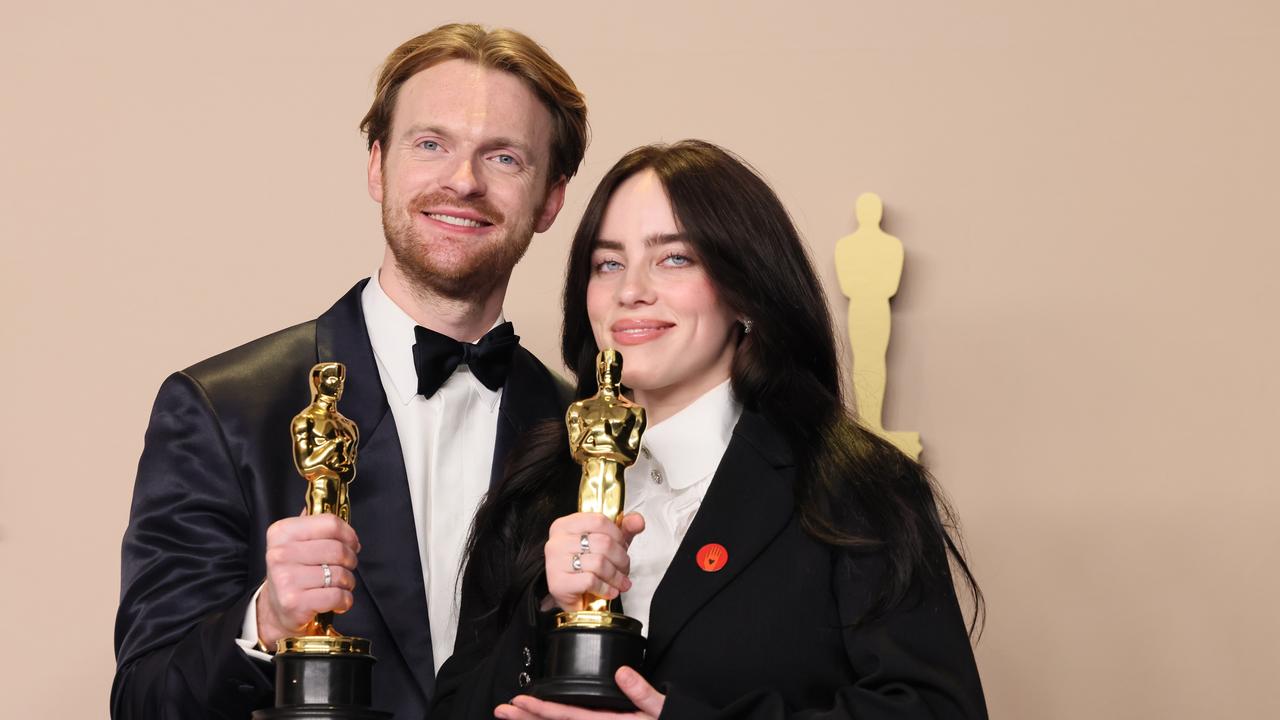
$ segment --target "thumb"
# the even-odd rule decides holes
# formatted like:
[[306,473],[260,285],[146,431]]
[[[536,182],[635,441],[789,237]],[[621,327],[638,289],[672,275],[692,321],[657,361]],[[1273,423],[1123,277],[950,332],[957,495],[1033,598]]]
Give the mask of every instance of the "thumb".
[[645,520],[641,514],[633,512],[625,515],[622,519],[620,526],[623,533],[623,540],[629,546],[633,538],[645,529]]
[[657,718],[661,713],[665,700],[665,696],[659,692],[634,669],[624,666],[615,673],[615,681],[624,693],[641,712],[652,718]]

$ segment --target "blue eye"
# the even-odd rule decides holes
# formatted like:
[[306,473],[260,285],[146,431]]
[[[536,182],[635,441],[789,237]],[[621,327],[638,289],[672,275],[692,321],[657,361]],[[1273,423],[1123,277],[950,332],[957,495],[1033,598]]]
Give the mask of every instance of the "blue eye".
[[672,253],[665,257],[662,262],[668,265],[678,267],[684,267],[692,264],[692,259],[687,256],[676,253]]
[[604,273],[616,272],[622,268],[622,264],[615,260],[604,260],[595,264],[595,270],[598,272],[606,272]]
[[425,150],[434,151],[439,149],[439,145],[436,141],[430,140],[426,140],[419,142],[418,146]]
[[516,165],[516,160],[513,156],[504,154],[496,157],[497,161],[501,164],[508,165]]

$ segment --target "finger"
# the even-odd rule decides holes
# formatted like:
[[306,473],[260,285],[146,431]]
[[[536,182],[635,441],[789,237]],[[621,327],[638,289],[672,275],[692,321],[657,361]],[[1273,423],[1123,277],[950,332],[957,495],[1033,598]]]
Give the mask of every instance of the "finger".
[[332,578],[338,569],[350,572],[355,569],[354,553],[348,549],[344,552],[332,552],[312,551],[291,546],[282,546],[269,549],[266,554],[267,576],[271,583],[282,588],[293,588],[304,589],[322,586],[323,574],[323,567],[328,564]]
[[272,549],[277,551],[277,555],[283,557],[285,562],[291,562],[303,565],[316,566],[323,564],[338,565],[353,570],[357,565],[358,559],[354,548],[337,540],[320,539],[302,541],[285,544]]
[[348,523],[337,516],[330,514],[285,518],[274,523],[267,530],[267,545],[279,544],[292,541],[323,539],[337,540],[354,548],[359,546],[358,536]]
[[581,609],[579,601],[586,595],[613,599],[621,592],[619,588],[592,576],[584,574],[580,575],[570,576],[563,581],[552,584],[548,589],[562,609],[571,610]]
[[583,574],[593,575],[596,581],[620,592],[630,588],[630,582],[625,569],[616,565],[608,558],[598,555],[585,555],[580,558]]
[[494,716],[503,720],[543,720],[527,711],[510,704],[503,704],[494,709]]
[[630,588],[630,582],[625,572],[612,563],[608,558],[598,555],[577,555],[578,570],[573,567],[574,555],[566,557],[553,557],[548,562],[548,583],[554,583],[555,588],[566,588],[575,591],[589,591],[599,583],[604,587],[612,587],[622,591]]
[[541,700],[527,695],[521,695],[512,699],[511,704],[518,708],[541,720],[617,720],[623,715],[615,712],[594,710]]
[[548,575],[548,589],[557,606],[564,610],[583,610],[583,596],[588,594],[599,597],[611,599],[617,595],[618,590],[589,574],[563,574]]
[[[355,578],[354,573],[340,566],[333,565],[329,565],[330,571],[330,582],[328,587],[333,588],[338,588],[350,591],[354,590],[355,586]],[[321,589],[325,589],[323,566],[317,566],[312,572],[315,576],[315,583],[310,587]]]
[[549,535],[564,534],[570,534],[576,536],[582,533],[602,533],[621,539],[621,533],[616,524],[601,513],[593,512],[578,512],[558,519],[554,521],[549,531]]
[[277,594],[273,592],[269,604],[274,606],[275,613],[287,627],[298,628],[307,623],[317,615],[324,612],[344,613],[350,609],[353,603],[353,596],[351,592],[340,588],[315,588],[306,590],[286,590]]
[[[584,533],[580,535],[561,535],[548,540],[544,550],[546,561],[550,564],[557,562],[557,558],[571,557],[577,555],[585,559],[589,557],[603,557],[625,574],[629,573],[630,561],[625,544],[621,541],[600,533]],[[584,550],[582,540],[584,534],[587,538],[586,549]]]
[[[316,589],[326,589],[323,565],[310,566],[304,565],[287,565],[268,569],[268,590],[280,598],[288,594],[296,594]],[[329,565],[330,577],[329,588],[336,588],[351,591],[355,588],[355,577],[352,572],[338,565]]]
[[[344,614],[352,609],[354,602],[354,595],[352,591],[344,589],[331,588],[339,591],[339,601],[333,606],[332,611],[337,614]],[[318,614],[326,611],[317,611]]]
[[634,669],[625,666],[618,669],[615,674],[615,681],[624,694],[628,697],[640,712],[652,718],[656,718],[661,714],[666,696],[659,692]]
[[312,616],[327,612],[346,613],[353,605],[353,594],[349,591],[344,589],[331,587],[332,588],[317,588],[304,591],[299,595],[302,603],[299,609],[306,615],[308,619]]
[[595,513],[576,512],[569,515],[559,517],[553,521],[549,529],[549,535],[589,531],[595,523],[592,517]]

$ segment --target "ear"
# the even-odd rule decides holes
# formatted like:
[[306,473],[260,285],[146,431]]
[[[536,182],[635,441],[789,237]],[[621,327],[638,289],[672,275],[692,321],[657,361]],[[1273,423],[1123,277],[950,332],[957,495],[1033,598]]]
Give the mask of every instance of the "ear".
[[534,229],[536,233],[542,233],[549,229],[563,206],[568,179],[562,175],[548,188],[547,195],[537,219]]
[[370,150],[367,170],[368,178],[368,190],[370,197],[380,204],[383,200],[382,169],[382,154],[379,141],[375,140]]

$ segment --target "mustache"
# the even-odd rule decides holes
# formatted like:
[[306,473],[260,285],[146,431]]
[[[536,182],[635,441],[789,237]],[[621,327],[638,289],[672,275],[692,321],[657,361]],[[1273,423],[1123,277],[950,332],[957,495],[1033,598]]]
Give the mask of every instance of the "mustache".
[[433,209],[438,210],[446,209],[467,210],[480,215],[487,222],[494,225],[502,224],[505,220],[504,214],[485,199],[481,198],[471,200],[460,198],[455,195],[440,191],[436,191],[415,197],[408,206],[412,213],[418,213]]

